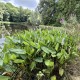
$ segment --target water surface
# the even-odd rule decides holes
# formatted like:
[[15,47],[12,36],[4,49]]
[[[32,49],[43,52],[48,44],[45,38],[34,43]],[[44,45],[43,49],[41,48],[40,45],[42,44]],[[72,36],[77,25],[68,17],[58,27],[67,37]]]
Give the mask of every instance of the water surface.
[[27,26],[25,26],[17,24],[0,24],[0,47],[2,47],[5,40],[5,36],[15,34],[13,33],[17,32],[24,30],[27,30],[28,29]]

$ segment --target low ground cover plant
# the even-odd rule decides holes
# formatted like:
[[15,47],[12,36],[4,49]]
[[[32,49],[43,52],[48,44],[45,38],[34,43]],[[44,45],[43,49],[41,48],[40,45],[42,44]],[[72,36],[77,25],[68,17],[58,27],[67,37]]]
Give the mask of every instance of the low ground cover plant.
[[32,30],[26,31],[19,33],[16,34],[12,36],[7,36],[5,41],[4,46],[1,52],[0,53],[0,68],[2,68],[9,72],[12,72],[11,80],[16,80],[16,78],[22,78],[24,80],[60,80],[60,79],[63,75],[65,71],[64,69],[65,63],[66,63],[78,54],[75,52],[77,51],[76,44],[76,42],[73,36],[71,36],[65,32],[60,30],[43,30],[39,29],[34,31]]

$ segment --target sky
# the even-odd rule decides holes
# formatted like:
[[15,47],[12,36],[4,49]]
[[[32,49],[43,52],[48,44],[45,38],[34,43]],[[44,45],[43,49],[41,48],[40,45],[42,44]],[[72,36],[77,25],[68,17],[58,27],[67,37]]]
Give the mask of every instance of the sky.
[[1,0],[6,3],[7,2],[9,2],[18,7],[21,6],[24,8],[28,8],[32,10],[34,10],[37,6],[40,0]]

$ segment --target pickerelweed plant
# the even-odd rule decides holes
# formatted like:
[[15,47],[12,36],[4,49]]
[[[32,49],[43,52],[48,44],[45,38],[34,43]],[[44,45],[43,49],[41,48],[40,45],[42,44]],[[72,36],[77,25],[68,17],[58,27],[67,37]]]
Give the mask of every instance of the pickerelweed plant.
[[[19,33],[16,34],[12,36],[7,36],[6,38],[6,42],[5,40],[4,46],[1,53],[0,54],[0,66],[4,68],[4,69],[8,71],[12,70],[13,72],[17,72],[20,68],[22,72],[21,76],[23,79],[24,80],[44,80],[42,79],[47,80],[58,80],[58,78],[62,77],[64,73],[65,69],[64,71],[65,62],[66,63],[70,60],[75,56],[77,55],[76,50],[77,52],[76,46],[76,42],[73,36],[69,36],[66,32],[57,30],[41,30],[41,29],[34,31],[32,30],[26,31]],[[26,78],[25,79],[22,77],[26,76]]]

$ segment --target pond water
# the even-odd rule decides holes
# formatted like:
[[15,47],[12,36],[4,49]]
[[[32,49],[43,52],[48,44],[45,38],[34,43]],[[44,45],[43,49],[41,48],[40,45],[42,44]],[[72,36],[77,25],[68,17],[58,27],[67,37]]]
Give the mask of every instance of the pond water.
[[11,35],[16,32],[24,30],[28,30],[28,27],[26,26],[21,25],[17,24],[0,24],[0,46],[1,48],[5,40],[5,36],[7,35]]
[[8,23],[10,24],[4,23],[0,23],[0,48],[2,46],[5,40],[5,36],[7,35],[11,35],[15,33],[15,32],[19,32],[19,31],[33,29],[34,30],[40,27],[38,26],[31,26],[24,23],[19,23],[17,24],[13,23],[15,24],[10,23],[12,24]]
[[4,41],[5,39],[3,34],[1,34],[0,41],[0,46]]

